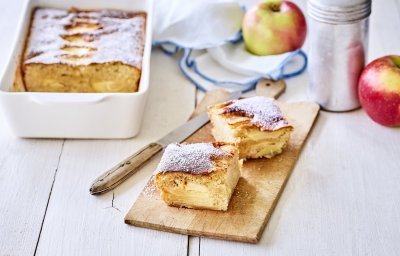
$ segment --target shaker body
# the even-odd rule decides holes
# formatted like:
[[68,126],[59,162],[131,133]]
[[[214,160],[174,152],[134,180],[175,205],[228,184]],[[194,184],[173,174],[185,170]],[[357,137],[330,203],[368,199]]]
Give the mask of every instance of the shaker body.
[[[329,16],[330,20],[325,21],[327,16],[319,15],[316,20],[311,14],[308,24],[309,28],[309,65],[308,69],[309,83],[309,95],[311,99],[319,104],[323,109],[331,111],[348,111],[358,108],[360,105],[358,98],[358,80],[367,59],[369,20],[368,5],[365,9],[367,14],[363,18],[349,22],[336,23],[332,21],[337,17],[334,15]],[[342,17],[353,18],[353,16],[344,16],[342,13]],[[359,12],[354,12],[358,15]]]

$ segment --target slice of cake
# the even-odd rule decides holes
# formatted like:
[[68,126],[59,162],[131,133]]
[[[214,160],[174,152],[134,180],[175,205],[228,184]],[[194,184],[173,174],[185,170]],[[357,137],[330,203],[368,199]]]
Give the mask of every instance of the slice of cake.
[[199,209],[227,210],[231,196],[236,186],[240,176],[241,160],[239,160],[237,148],[233,144],[214,142],[216,143],[176,144],[170,144],[166,149],[157,168],[155,176],[156,187],[161,191],[161,198],[167,205]]
[[240,158],[244,159],[251,158],[259,158],[263,157],[270,158],[282,152],[282,150],[288,142],[293,127],[288,123],[280,109],[276,104],[275,100],[264,97],[259,96],[255,97],[231,101],[209,107],[209,117],[213,126],[212,133],[216,141],[222,141],[230,143],[234,143],[238,145]]
[[22,65],[23,82],[27,91],[40,92],[137,92],[141,75],[142,59],[144,47],[146,14],[142,12],[133,12],[104,10],[94,11],[84,11],[76,9],[66,10],[43,8],[37,8],[34,13]]

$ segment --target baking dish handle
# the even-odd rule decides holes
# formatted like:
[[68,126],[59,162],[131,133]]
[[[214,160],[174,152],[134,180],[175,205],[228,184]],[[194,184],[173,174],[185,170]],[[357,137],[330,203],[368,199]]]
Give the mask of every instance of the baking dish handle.
[[54,105],[67,104],[90,105],[97,104],[106,100],[108,97],[107,95],[97,94],[67,94],[69,95],[61,94],[39,94],[35,95],[30,95],[30,100],[36,103],[43,105]]

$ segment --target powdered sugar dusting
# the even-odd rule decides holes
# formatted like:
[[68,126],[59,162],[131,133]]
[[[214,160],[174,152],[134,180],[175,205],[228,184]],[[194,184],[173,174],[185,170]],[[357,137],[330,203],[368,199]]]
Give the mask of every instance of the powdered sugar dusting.
[[[52,64],[57,63],[84,65],[95,63],[120,62],[129,65],[141,68],[142,58],[144,46],[145,16],[145,12],[138,13],[119,11],[111,11],[107,10],[97,11],[83,11],[73,10],[69,11],[63,10],[44,8],[40,8],[35,11],[32,23],[30,35],[25,55],[25,64],[34,63]],[[89,47],[95,49],[95,51],[79,56],[72,61],[68,61],[68,58],[63,58],[69,54],[61,49],[66,46]],[[68,29],[83,23],[95,26],[95,29],[81,32]],[[77,35],[82,36],[85,40],[78,42],[72,42],[65,39],[65,36]]]
[[171,144],[167,146],[159,164],[155,172],[170,172],[177,171],[188,172],[194,174],[208,173],[212,171],[214,167],[214,163],[212,159],[218,157],[230,156],[230,154],[218,148],[215,148],[212,143],[197,143],[193,144]]
[[146,185],[145,188],[144,188],[142,193],[147,196],[149,197],[153,197],[154,194],[156,190],[155,179],[153,174],[149,181]]
[[257,126],[263,130],[275,130],[285,126],[289,125],[278,106],[275,104],[274,100],[265,97],[259,96],[254,97],[232,101],[232,103],[224,108],[222,113],[230,113],[243,115],[250,118],[252,123]]

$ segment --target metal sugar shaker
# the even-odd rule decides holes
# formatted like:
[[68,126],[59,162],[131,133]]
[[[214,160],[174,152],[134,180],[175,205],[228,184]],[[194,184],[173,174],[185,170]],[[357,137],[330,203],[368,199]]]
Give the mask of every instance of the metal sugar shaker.
[[371,12],[371,0],[308,0],[309,30],[309,65],[308,69],[309,81],[309,95],[313,101],[317,102],[323,109],[331,111],[347,111],[355,109],[360,106],[358,98],[358,79],[365,65],[367,57],[368,42],[369,16]]

